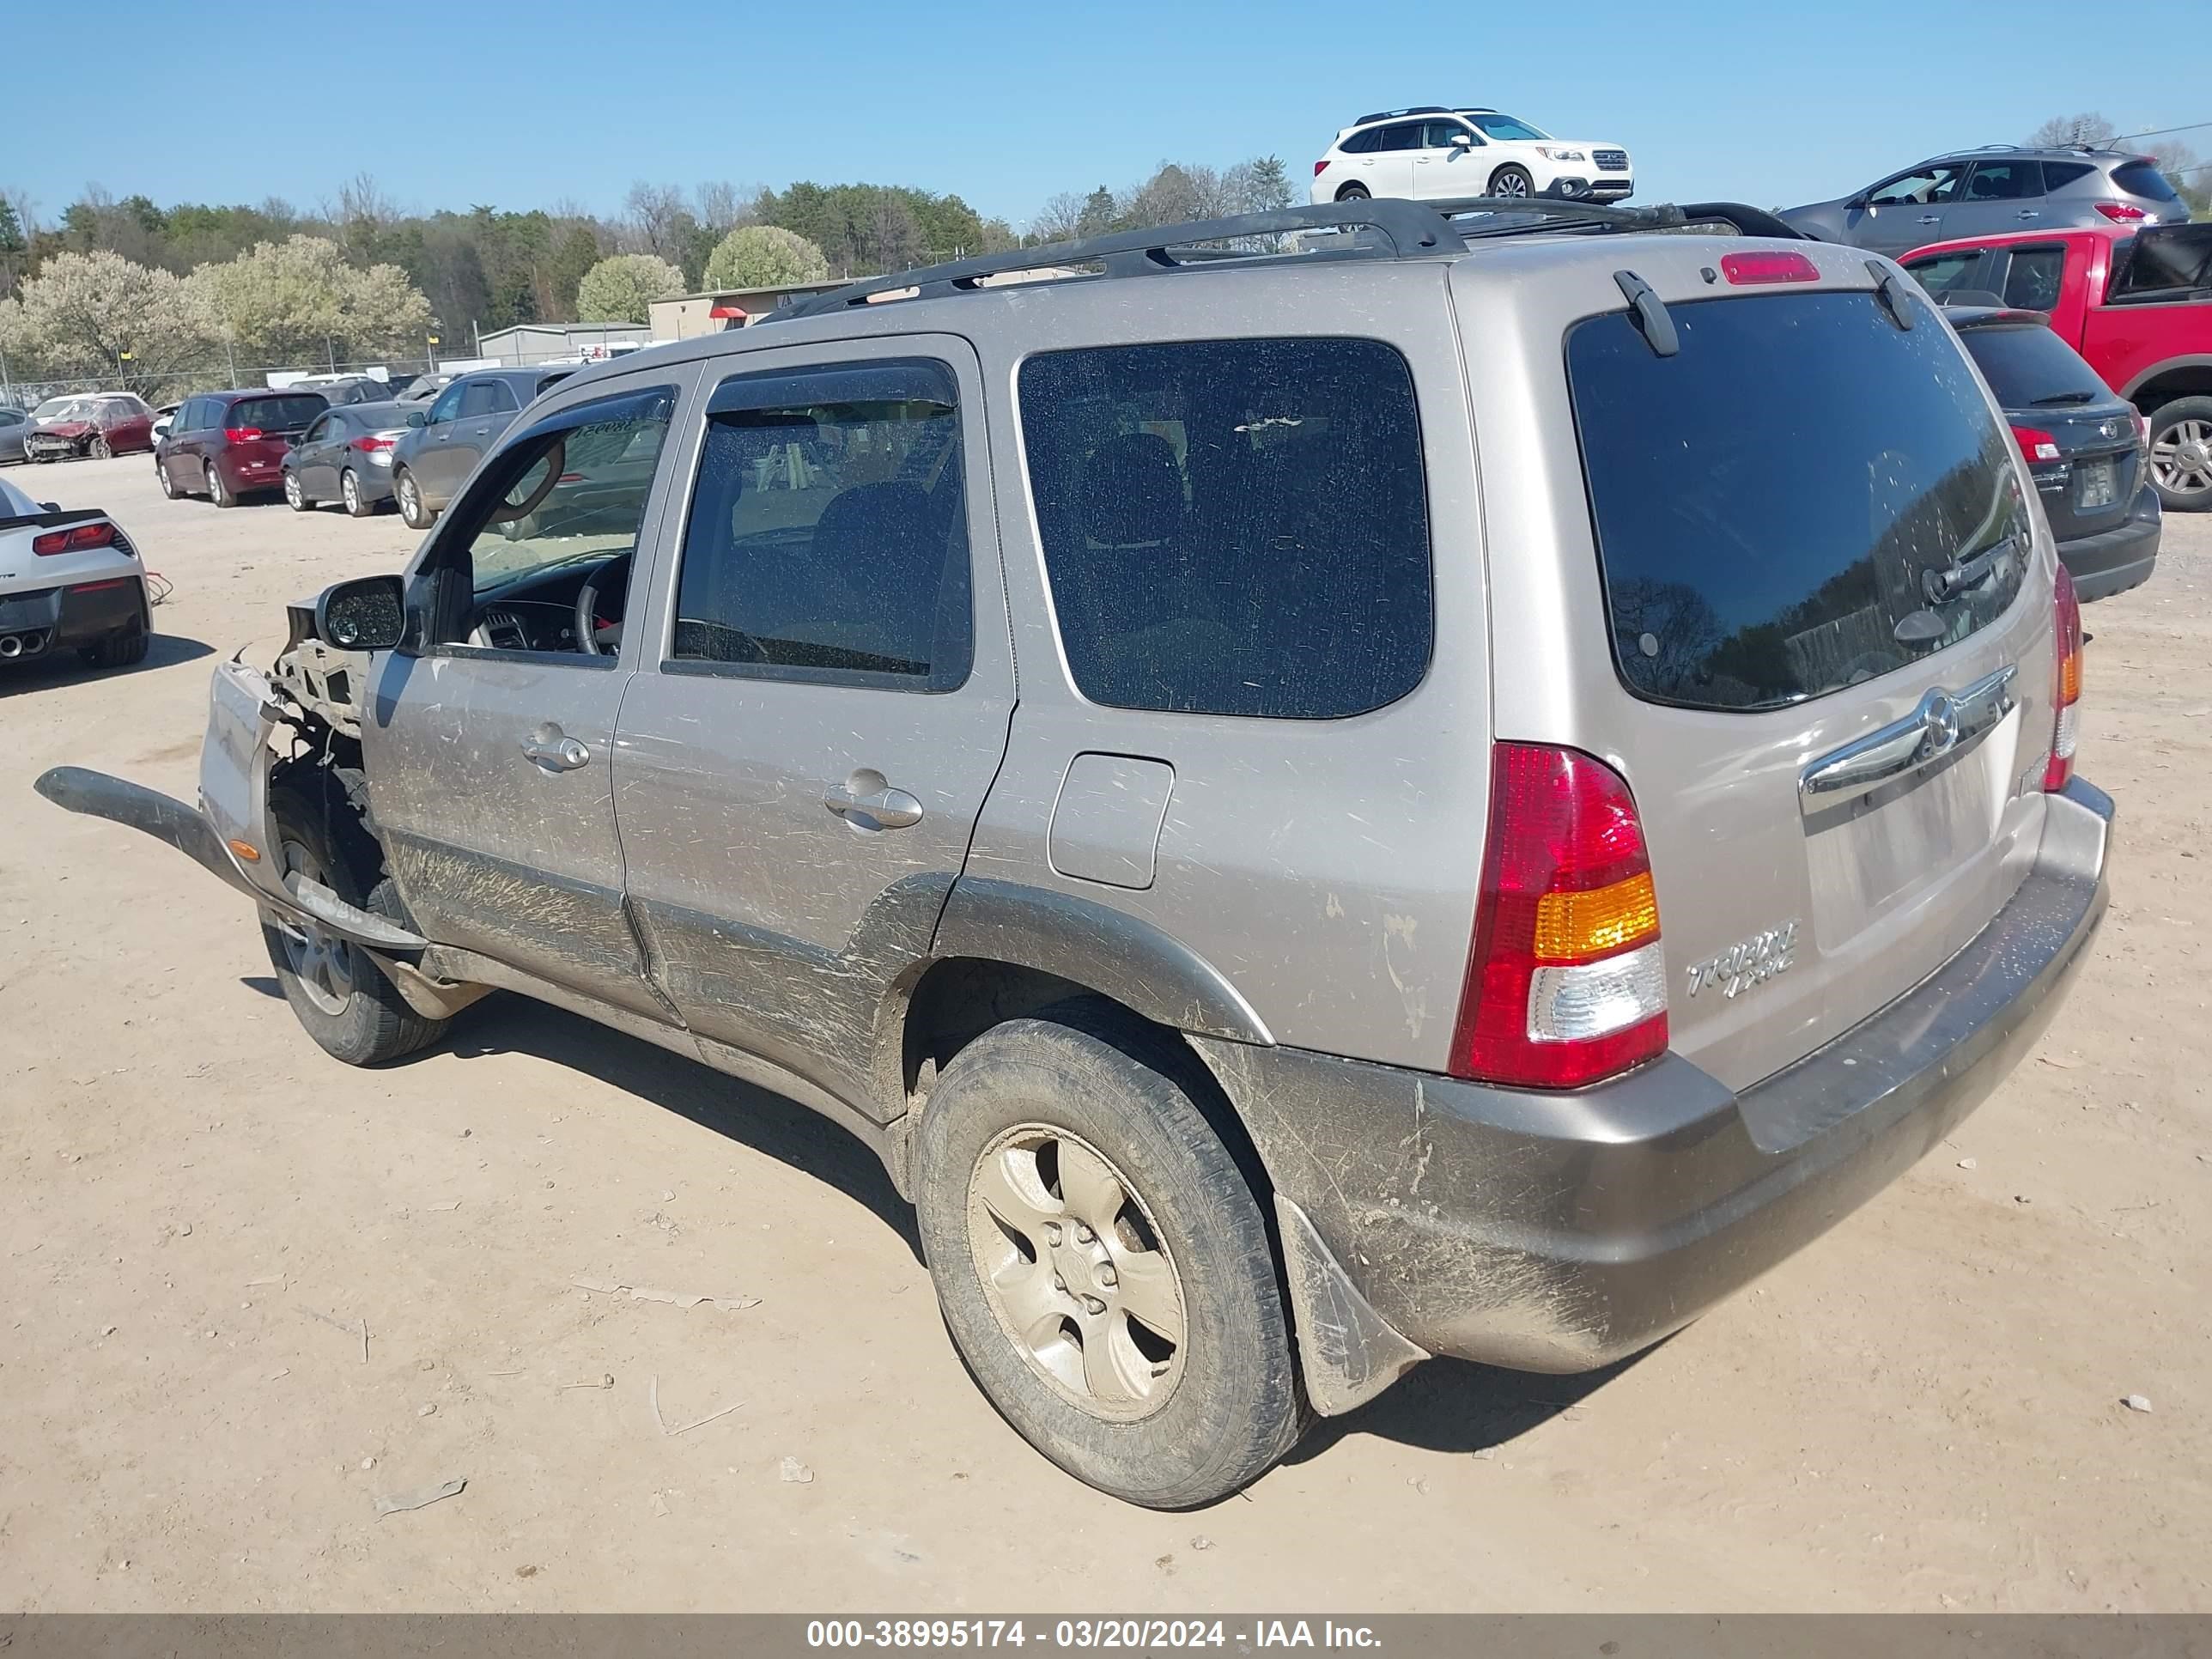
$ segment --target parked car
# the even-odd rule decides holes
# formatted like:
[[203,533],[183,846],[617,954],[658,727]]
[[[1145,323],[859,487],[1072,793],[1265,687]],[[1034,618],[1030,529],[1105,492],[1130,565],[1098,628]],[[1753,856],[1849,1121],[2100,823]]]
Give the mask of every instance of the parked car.
[[36,501],[11,483],[0,479],[0,668],[74,649],[83,661],[103,669],[125,666],[144,659],[151,637],[150,610],[137,551],[118,526],[100,509],[65,510]]
[[386,382],[368,375],[334,374],[331,375],[309,375],[287,384],[285,390],[312,391],[321,394],[331,407],[391,401],[393,392]]
[[155,444],[168,433],[175,415],[181,407],[181,403],[172,403],[156,407],[150,428],[150,434]]
[[1551,195],[1615,203],[1633,194],[1632,168],[1627,149],[1616,144],[1557,139],[1520,118],[1486,107],[1419,106],[1366,115],[1341,132],[1314,167],[1311,198],[1316,204],[1377,197],[1436,199]]
[[23,441],[27,459],[41,462],[87,459],[106,459],[112,455],[151,449],[154,442],[150,431],[154,412],[143,399],[130,393],[98,393],[51,398],[33,410],[32,428]]
[[155,452],[157,475],[164,495],[170,498],[204,493],[217,507],[234,507],[245,495],[283,488],[283,463],[292,444],[328,406],[319,392],[262,389],[205,392],[186,400]]
[[574,371],[571,367],[547,367],[478,370],[453,380],[419,417],[410,410],[408,430],[394,453],[392,481],[402,518],[410,528],[428,528],[482,459],[532,398]]
[[[985,270],[1097,261],[1105,275],[963,289],[977,261],[873,278],[551,386],[498,441],[404,572],[338,583],[297,608],[274,672],[218,667],[195,810],[77,768],[40,779],[50,799],[161,835],[259,906],[275,974],[310,1036],[350,1064],[398,1061],[492,985],[538,997],[805,1102],[875,1148],[908,1196],[950,1334],[1000,1413],[1060,1467],[1134,1503],[1181,1509],[1236,1492],[1292,1447],[1308,1415],[1350,1411],[1430,1354],[1554,1372],[1600,1367],[1659,1340],[1831,1225],[1926,1153],[2041,1039],[2106,908],[2110,799],[2074,775],[2080,614],[2004,420],[1938,312],[1893,264],[1819,243],[1691,232],[1656,209],[1576,236],[1462,235],[1415,203],[1379,202],[1340,258],[1176,256],[1284,224],[1253,216],[991,256]],[[587,538],[561,528],[584,450],[642,467]]]
[[456,377],[450,374],[433,372],[409,377],[405,385],[394,394],[393,400],[404,404],[430,404]]
[[21,463],[26,459],[24,447],[26,437],[32,427],[32,418],[27,411],[11,406],[0,406],[0,464]]
[[335,499],[351,517],[368,517],[392,499],[392,469],[395,445],[406,430],[407,410],[388,402],[333,408],[318,415],[281,462],[285,500],[296,511],[308,511]]
[[1805,234],[1894,255],[1941,240],[1985,236],[2022,228],[2148,225],[2188,220],[2189,211],[2151,157],[2128,152],[2075,148],[2034,149],[1996,144],[1925,160],[1842,198],[1781,210],[1781,217]]
[[2047,312],[2055,332],[2084,357],[2108,386],[2146,416],[2151,479],[2167,510],[2212,510],[2212,224],[2179,224],[2129,232],[2112,226],[1949,240],[1915,249],[1903,263],[1933,293],[1961,290],[1989,295],[2008,306]]
[[2085,603],[2140,586],[2153,574],[2161,534],[2161,502],[2146,470],[2143,417],[2108,388],[2087,363],[2050,328],[2043,313],[1974,302],[1991,296],[1963,295],[1946,305],[1946,313],[2000,404],[2021,451],[2079,600]]
[[357,403],[319,414],[283,459],[283,497],[295,514],[308,514],[326,502],[338,502],[352,518],[368,518],[392,498],[392,453],[407,431],[407,410],[394,403]]

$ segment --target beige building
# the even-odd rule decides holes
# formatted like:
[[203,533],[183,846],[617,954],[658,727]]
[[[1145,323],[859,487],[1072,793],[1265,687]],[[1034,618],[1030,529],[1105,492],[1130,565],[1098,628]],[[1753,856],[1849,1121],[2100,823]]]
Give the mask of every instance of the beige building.
[[741,325],[765,316],[787,298],[823,293],[847,285],[842,279],[751,289],[701,292],[653,302],[650,312],[650,337],[662,341],[694,337]]

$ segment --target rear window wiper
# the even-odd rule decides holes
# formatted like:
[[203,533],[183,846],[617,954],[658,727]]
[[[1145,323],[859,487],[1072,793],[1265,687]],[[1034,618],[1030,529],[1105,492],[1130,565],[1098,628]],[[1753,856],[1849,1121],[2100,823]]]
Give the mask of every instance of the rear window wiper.
[[1938,605],[1949,603],[1970,588],[1978,586],[1993,574],[2001,559],[2018,548],[2019,537],[2007,536],[1963,562],[1954,554],[1950,562],[1942,568],[1930,568],[1923,573],[1923,584],[1924,592],[1930,605]]
[[2086,404],[2095,400],[2100,394],[2088,391],[2071,391],[2045,396],[2032,399],[2029,407],[2039,407]]

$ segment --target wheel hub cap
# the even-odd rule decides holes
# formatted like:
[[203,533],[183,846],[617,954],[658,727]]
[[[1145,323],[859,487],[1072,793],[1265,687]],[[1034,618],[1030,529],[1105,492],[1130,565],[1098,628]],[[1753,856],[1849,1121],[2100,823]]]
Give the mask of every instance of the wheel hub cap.
[[975,1267],[988,1302],[1018,1352],[1060,1394],[1093,1415],[1125,1422],[1149,1415],[1165,1405],[1182,1374],[1187,1321],[1179,1276],[1140,1198],[1119,1169],[1089,1143],[1051,1126],[1029,1123],[1000,1135],[977,1161],[970,1182],[969,1231]]
[[[344,942],[331,936],[310,919],[285,917],[276,924],[284,942],[286,965],[311,1003],[324,1012],[334,1016],[343,1014],[353,988],[350,951]],[[284,871],[327,886],[326,876],[316,857],[301,844],[287,841],[283,846]]]

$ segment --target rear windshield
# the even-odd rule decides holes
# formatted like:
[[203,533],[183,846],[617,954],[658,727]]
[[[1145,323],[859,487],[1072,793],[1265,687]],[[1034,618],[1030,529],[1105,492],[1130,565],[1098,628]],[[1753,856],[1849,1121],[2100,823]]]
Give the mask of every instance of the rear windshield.
[[1915,328],[1900,331],[1868,291],[1732,298],[1670,307],[1681,345],[1677,356],[1659,357],[1623,311],[1585,319],[1568,332],[1567,362],[1620,672],[1632,690],[1650,700],[1714,709],[1759,709],[1810,699],[1902,667],[1982,628],[2008,608],[2022,581],[2030,520],[2005,436],[1948,331],[1919,303]]
[[2154,165],[2146,161],[2130,161],[2113,168],[2112,177],[2118,186],[2143,198],[2166,202],[2175,202],[2180,199],[2170,182]]
[[2078,353],[2043,325],[1973,327],[1961,331],[1962,339],[2001,405],[2008,410],[2081,404],[2112,400],[2113,395]]
[[321,396],[295,395],[243,399],[232,405],[225,422],[227,428],[257,428],[263,431],[284,432],[303,429],[330,405]]

